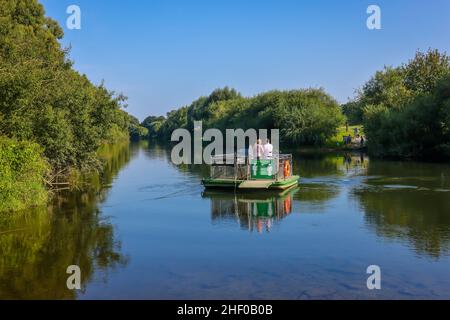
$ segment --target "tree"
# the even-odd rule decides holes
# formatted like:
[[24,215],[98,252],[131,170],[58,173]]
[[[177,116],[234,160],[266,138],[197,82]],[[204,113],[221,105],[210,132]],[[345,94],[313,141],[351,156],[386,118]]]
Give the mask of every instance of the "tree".
[[162,134],[161,129],[163,124],[165,120],[165,117],[161,116],[148,116],[140,125],[148,130],[148,137],[151,139],[155,139],[160,138],[161,134]]
[[450,57],[444,53],[440,53],[437,49],[430,49],[425,53],[421,52],[417,52],[414,59],[410,60],[409,63],[403,66],[405,87],[412,91],[417,95],[431,93],[436,87],[440,80],[450,73]]
[[241,98],[241,94],[234,89],[226,87],[214,90],[208,97],[201,97],[193,102],[187,109],[187,128],[192,130],[194,121],[198,121],[201,120],[207,122],[210,118],[214,117],[214,110],[210,107],[219,102],[224,101],[229,101]]
[[312,89],[288,91],[272,91],[260,94],[254,97],[246,98],[238,94],[236,90],[226,88],[216,90],[207,97],[202,97],[194,101],[191,105],[169,112],[166,119],[148,117],[143,123],[149,130],[153,137],[168,140],[174,130],[180,128],[193,129],[193,122],[197,120],[203,121],[203,128],[216,128],[223,131],[227,129],[240,128],[245,130],[250,128],[259,129],[281,129],[281,137],[286,144],[319,145],[335,134],[337,128],[343,121],[343,117],[336,101],[322,90]]
[[285,92],[282,96],[281,102],[276,110],[275,117],[275,127],[281,128],[281,134],[282,140],[290,144],[305,145],[321,145],[325,143],[327,139],[333,136],[336,132],[337,127],[343,123],[344,118],[336,101],[322,90],[312,89]]
[[379,71],[363,86],[355,100],[344,106],[344,113],[350,115],[363,113],[363,122],[369,145],[369,150],[373,155],[385,157],[434,158],[446,157],[450,153],[446,151],[449,141],[447,134],[448,130],[446,106],[448,102],[445,98],[446,85],[450,76],[450,57],[436,50],[429,50],[425,53],[417,52],[414,58],[407,63],[395,68],[386,66],[383,71]]
[[62,28],[53,20],[45,16],[44,8],[35,0],[0,0],[0,120],[0,131],[3,135],[20,140],[34,141],[43,147],[44,155],[55,170],[70,167],[80,169],[86,169],[97,167],[98,159],[96,152],[100,145],[111,140],[113,136],[127,131],[130,126],[121,109],[125,107],[125,99],[123,95],[108,91],[103,84],[95,86],[84,76],[75,71],[69,58],[67,49],[62,48],[58,40],[63,37]]

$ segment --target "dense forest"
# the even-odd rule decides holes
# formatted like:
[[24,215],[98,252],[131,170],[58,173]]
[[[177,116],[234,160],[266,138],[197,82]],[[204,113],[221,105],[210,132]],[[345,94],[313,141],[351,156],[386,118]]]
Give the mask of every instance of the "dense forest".
[[374,156],[396,158],[416,158],[430,160],[441,159],[450,157],[450,56],[431,49],[426,52],[417,52],[414,58],[407,63],[397,67],[386,67],[377,73],[358,90],[355,98],[347,103],[340,106],[333,98],[322,89],[310,89],[286,91],[271,91],[251,97],[244,97],[234,89],[226,88],[216,90],[206,97],[201,97],[189,105],[173,110],[165,116],[148,116],[141,125],[148,129],[149,138],[169,142],[172,131],[177,128],[184,128],[192,130],[193,122],[201,119],[205,128],[212,127],[223,130],[227,128],[257,128],[279,128],[283,145],[300,146],[330,146],[330,139],[341,139],[338,134],[346,131],[339,130],[344,123],[357,125],[363,127],[370,154]]
[[55,177],[67,176],[69,172],[100,169],[100,163],[97,151],[101,145],[129,138],[129,133],[133,136],[147,135],[147,130],[139,126],[139,121],[124,111],[126,97],[107,90],[103,84],[94,85],[84,76],[73,69],[73,63],[69,58],[69,50],[61,46],[59,40],[63,38],[63,31],[57,22],[45,16],[44,7],[36,0],[0,0],[0,210],[19,209],[32,205],[46,203],[48,191],[55,183]]

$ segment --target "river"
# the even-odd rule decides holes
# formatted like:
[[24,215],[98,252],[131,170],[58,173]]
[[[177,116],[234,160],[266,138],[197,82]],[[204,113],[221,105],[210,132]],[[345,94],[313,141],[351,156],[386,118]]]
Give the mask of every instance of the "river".
[[[264,193],[205,192],[200,183],[202,177],[208,175],[208,168],[201,166],[175,166],[170,163],[170,149],[142,142],[107,147],[103,152],[106,165],[104,174],[90,176],[81,190],[57,195],[48,207],[0,216],[0,299],[131,299],[425,299],[450,298],[450,165],[409,162],[393,162],[370,159],[366,155],[337,153],[315,154],[295,152],[294,172],[301,176],[300,187],[284,193]],[[79,265],[81,272],[82,290],[68,290],[66,268],[71,265]],[[366,283],[369,276],[366,271],[369,265],[378,265],[381,271],[381,290],[368,290]]]

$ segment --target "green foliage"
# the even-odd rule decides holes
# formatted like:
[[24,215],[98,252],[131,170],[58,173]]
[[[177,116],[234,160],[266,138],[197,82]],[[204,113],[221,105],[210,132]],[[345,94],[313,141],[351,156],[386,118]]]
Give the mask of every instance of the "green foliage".
[[129,126],[120,109],[124,106],[125,97],[109,91],[102,85],[95,86],[84,76],[72,69],[67,50],[63,49],[58,41],[63,35],[62,30],[54,20],[45,17],[43,7],[35,0],[0,0],[0,120],[0,133],[11,138],[34,141],[44,148],[44,154],[54,169],[69,167],[84,169],[98,166],[96,151],[101,144],[112,139],[111,134],[127,131]]
[[[63,36],[63,31],[57,22],[45,16],[44,7],[36,0],[0,0],[0,135],[11,139],[2,141],[12,141],[7,150],[0,150],[1,154],[0,161],[7,170],[0,173],[0,191],[1,207],[8,209],[17,209],[28,205],[41,204],[46,197],[42,180],[44,170],[43,163],[47,162],[53,172],[73,172],[73,169],[82,171],[100,168],[97,150],[105,143],[128,139],[128,135],[147,136],[147,129],[140,127],[138,120],[129,116],[124,110],[126,97],[107,90],[103,84],[97,85],[92,84],[87,77],[75,71],[69,58],[67,49],[62,48],[59,41]],[[11,148],[16,148],[19,155],[23,154],[23,167],[17,166],[18,160],[11,159]],[[28,168],[34,168],[34,175],[29,173]],[[38,144],[42,149],[34,149]],[[41,152],[46,160],[42,161]],[[11,184],[16,178],[18,183]],[[2,148],[8,146],[3,142]]]
[[349,146],[345,145],[343,137],[346,136],[350,135],[354,138],[354,129],[358,127],[359,133],[359,135],[364,136],[365,136],[364,128],[360,125],[351,125],[353,126],[348,126],[348,131],[346,126],[342,126],[338,128],[336,134],[332,137],[328,139],[327,140],[325,146],[329,148],[349,148]]
[[373,78],[368,81],[363,87],[362,91],[360,93],[359,101],[361,106],[383,104],[389,108],[399,108],[410,101],[413,96],[413,92],[408,89],[405,83],[405,77],[406,73],[402,67],[397,68],[385,67],[383,71],[377,71]]
[[330,96],[321,90],[309,89],[307,90],[290,91],[282,94],[280,103],[274,115],[275,123],[275,127],[281,128],[281,134],[282,140],[288,143],[300,145],[322,145],[330,138],[335,135],[337,128],[343,123],[344,118],[336,101]]
[[405,74],[405,78],[404,82],[406,87],[417,95],[420,94],[424,94],[432,92],[440,81],[450,73],[450,56],[441,53],[437,50],[433,50],[429,49],[427,53],[417,52],[415,58],[410,61],[403,69]]
[[362,123],[363,119],[363,109],[361,108],[359,103],[354,101],[351,101],[341,105],[342,112],[345,116],[349,124],[352,125],[358,124]]
[[12,210],[20,210],[30,206],[46,204],[47,196],[47,192],[44,186],[43,176],[48,173],[49,167],[42,155],[42,149],[36,143],[22,142],[14,140],[0,137],[0,212]]
[[351,122],[362,119],[368,139],[369,151],[374,155],[385,157],[432,158],[441,158],[449,155],[448,148],[449,144],[448,131],[447,107],[448,101],[445,97],[450,75],[450,57],[435,50],[429,50],[425,53],[417,52],[414,59],[397,68],[388,67],[376,73],[363,87],[355,100],[343,106],[343,112]]
[[205,120],[209,119],[215,116],[214,111],[211,106],[218,102],[232,100],[237,99],[242,97],[236,90],[225,87],[226,88],[217,89],[212,92],[208,97],[201,97],[192,103],[187,109],[187,128],[193,130],[193,121],[203,119]]
[[166,120],[162,123],[160,130],[160,135],[166,140],[170,139],[171,135],[173,131],[179,128],[187,128],[188,124],[187,117],[188,107],[184,107],[177,110],[174,110],[168,113],[167,116]]
[[391,109],[381,105],[374,105],[366,107],[365,120],[365,129],[370,140],[370,144],[371,152],[377,156],[390,157],[401,157],[435,159],[446,157],[450,157],[450,123],[449,119],[450,109],[450,76],[442,81],[433,91],[432,93],[416,98],[412,103],[405,106],[401,109]]
[[204,129],[211,128],[216,128],[221,130],[239,128],[246,130],[250,128],[259,129],[280,129],[283,142],[287,144],[318,145],[324,144],[326,140],[334,135],[338,126],[342,124],[344,119],[336,101],[322,90],[314,89],[286,91],[272,91],[248,98],[244,98],[236,90],[227,88],[217,89],[209,97],[201,97],[188,106],[169,112],[166,119],[150,117],[142,124],[148,128],[153,137],[168,140],[175,129],[182,128],[192,130],[194,121],[202,121]]
[[165,120],[165,118],[161,116],[148,116],[140,125],[148,130],[148,137],[151,139],[157,139],[160,137],[162,125]]
[[141,126],[138,119],[134,116],[128,115],[128,127],[130,138],[134,140],[148,137],[149,131],[146,127]]

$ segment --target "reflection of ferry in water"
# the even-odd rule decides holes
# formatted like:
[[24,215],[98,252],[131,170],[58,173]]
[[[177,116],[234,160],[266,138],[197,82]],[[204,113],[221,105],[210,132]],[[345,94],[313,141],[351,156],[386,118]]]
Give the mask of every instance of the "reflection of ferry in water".
[[292,212],[293,195],[297,190],[297,188],[292,188],[283,192],[270,191],[260,192],[235,193],[214,191],[205,191],[202,197],[211,199],[211,213],[213,222],[218,222],[222,223],[231,222],[237,222],[244,229],[261,233],[264,229],[269,232],[273,224],[280,221]]

